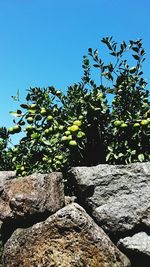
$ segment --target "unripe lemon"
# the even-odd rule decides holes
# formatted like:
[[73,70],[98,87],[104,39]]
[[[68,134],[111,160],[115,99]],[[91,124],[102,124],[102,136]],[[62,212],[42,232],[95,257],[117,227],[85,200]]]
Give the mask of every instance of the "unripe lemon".
[[129,126],[125,123],[122,123],[120,126],[121,128],[125,128]]
[[53,116],[49,115],[47,118],[47,121],[52,121],[53,120]]
[[32,139],[36,139],[40,136],[39,135],[38,133],[35,133],[31,134],[31,136]]
[[72,132],[75,132],[79,130],[79,127],[76,125],[72,125],[70,128],[71,133]]
[[121,125],[123,123],[121,121],[117,120],[115,121],[114,122],[114,126],[118,126],[117,127]]
[[134,122],[133,127],[136,128],[140,127],[140,124],[139,123],[135,123]]
[[75,140],[71,140],[69,143],[70,146],[77,146],[77,142]]
[[73,123],[73,125],[76,125],[80,127],[82,123],[80,120],[75,120]]
[[84,118],[83,114],[82,116],[81,114],[79,117],[79,120],[83,120]]
[[9,127],[11,128],[8,128],[8,132],[11,134],[15,133],[14,132],[14,128],[13,127]]
[[67,136],[67,140],[72,140],[72,135],[68,135],[70,136]]
[[62,126],[61,124],[59,127],[59,130],[61,130],[61,132],[64,128],[63,124]]
[[46,115],[47,112],[45,108],[41,108],[41,112],[40,110],[41,115]]
[[65,135],[67,136],[71,134],[71,132],[69,131],[65,131]]
[[85,133],[81,131],[79,131],[77,135],[77,139],[78,137],[79,139],[85,137]]
[[25,172],[24,170],[21,174],[22,176],[26,176],[27,174],[26,170]]
[[29,107],[29,109],[34,109],[38,106],[35,104],[31,104]]
[[29,124],[33,123],[34,119],[32,117],[28,117],[27,120],[27,121]]
[[34,128],[30,125],[29,125],[27,126],[26,127],[26,131],[29,131],[33,129]]
[[142,120],[141,122],[141,126],[142,124],[143,126],[148,124],[149,122],[149,120]]
[[68,137],[66,136],[64,136],[60,139],[63,141],[67,141],[68,139]]
[[16,125],[12,128],[14,129],[14,133],[19,133],[21,131],[21,127],[18,125]]

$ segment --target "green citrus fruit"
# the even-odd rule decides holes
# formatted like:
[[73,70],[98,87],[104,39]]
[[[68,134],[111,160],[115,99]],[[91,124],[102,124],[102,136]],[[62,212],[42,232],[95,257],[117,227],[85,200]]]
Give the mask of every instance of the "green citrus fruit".
[[79,120],[83,120],[84,118],[83,114],[82,116],[81,114],[79,117]]
[[48,120],[46,121],[52,121],[53,120],[53,116],[49,115],[46,119]]
[[71,132],[69,131],[65,131],[65,135],[67,136],[71,134]]
[[139,123],[135,123],[134,122],[133,127],[136,128],[140,127],[140,124]]
[[60,124],[59,129],[61,132],[64,128],[64,126],[62,125],[61,126]]
[[76,125],[72,125],[70,128],[71,133],[72,132],[75,132],[79,130],[79,127]]
[[114,121],[114,126],[118,127],[119,126],[123,123],[122,122],[118,120]]
[[41,112],[40,110],[41,115],[46,115],[47,113],[46,109],[45,108],[41,108]]
[[73,125],[76,125],[80,127],[82,123],[80,120],[75,120],[73,123]]
[[70,146],[77,146],[77,142],[75,140],[71,140],[69,143]]
[[77,135],[77,139],[78,137],[79,139],[85,137],[85,133],[81,131],[79,131]]
[[21,166],[20,170],[23,171],[25,170],[25,167],[23,166]]
[[21,174],[22,176],[26,176],[27,174],[26,170],[25,172],[24,170]]
[[31,136],[32,139],[36,139],[40,136],[39,135],[38,133],[35,133],[31,134]]
[[11,134],[15,133],[14,132],[14,128],[13,127],[9,127],[11,128],[8,128],[8,132]]
[[72,140],[72,135],[68,135],[67,138],[67,140]]
[[129,126],[125,123],[122,123],[120,126],[121,128],[125,128]]
[[27,120],[28,123],[31,124],[33,123],[34,119],[32,117],[28,117]]
[[142,120],[141,123],[142,126],[144,126],[148,124],[149,124],[149,120]]
[[35,104],[31,104],[29,107],[29,109],[34,109],[38,106]]
[[21,127],[18,125],[16,125],[12,128],[14,129],[14,133],[19,133],[21,131]]
[[68,139],[68,137],[66,136],[64,136],[60,139],[63,141],[67,141]]
[[34,128],[30,125],[26,126],[25,130],[26,128],[26,131],[29,131],[33,129]]
[[61,91],[59,90],[57,90],[56,92],[56,96],[57,94],[58,96],[61,95]]

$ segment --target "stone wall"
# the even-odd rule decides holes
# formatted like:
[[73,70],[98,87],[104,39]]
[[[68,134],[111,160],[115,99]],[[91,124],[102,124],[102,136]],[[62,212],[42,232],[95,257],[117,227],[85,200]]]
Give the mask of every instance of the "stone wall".
[[72,196],[65,196],[63,177],[61,173],[42,174],[36,173],[26,177],[20,178],[15,177],[15,172],[0,172],[0,221],[2,250],[1,267],[32,267],[36,266],[41,267],[58,267],[125,267],[129,266],[136,267],[150,267],[150,261],[150,163],[137,163],[124,166],[106,165],[101,165],[90,167],[77,167],[71,168],[67,175],[68,177],[69,185],[72,189]]

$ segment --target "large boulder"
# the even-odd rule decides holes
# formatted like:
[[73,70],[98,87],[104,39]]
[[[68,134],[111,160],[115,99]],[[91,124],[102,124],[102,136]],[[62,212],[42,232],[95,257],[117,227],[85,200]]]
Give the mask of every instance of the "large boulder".
[[4,267],[32,267],[36,266],[41,267],[82,267],[125,267],[130,266],[129,260],[117,248],[110,240],[99,226],[95,224],[95,223],[82,207],[75,203],[73,203],[63,208],[51,216],[43,222],[38,223],[31,227],[26,229],[17,229],[12,235],[5,245],[4,249],[2,265]]
[[132,262],[132,266],[139,267],[149,267],[150,265],[150,237],[147,233],[143,232],[140,232],[132,236],[126,237],[122,239],[121,238],[117,244],[120,249],[127,255],[129,256]]
[[32,175],[21,178],[17,178],[11,179],[5,182],[3,189],[0,196],[0,220],[4,221],[20,219],[21,218],[25,219],[31,215],[40,214],[46,212],[51,214],[55,212],[64,206],[64,191],[62,179],[62,174],[60,173],[43,174],[37,173],[32,174]]
[[76,190],[76,194],[78,197],[78,202],[88,210],[88,211],[97,222],[114,240],[118,241],[119,238],[142,229],[150,229],[150,163],[135,163],[137,164],[121,165],[100,165],[92,167],[75,167],[70,170],[70,178],[73,185]]

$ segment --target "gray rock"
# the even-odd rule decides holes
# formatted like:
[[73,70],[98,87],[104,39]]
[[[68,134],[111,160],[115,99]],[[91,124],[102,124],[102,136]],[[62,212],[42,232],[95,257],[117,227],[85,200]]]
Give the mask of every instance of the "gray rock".
[[99,226],[95,224],[95,223],[82,207],[75,203],[72,203],[58,211],[43,222],[38,223],[31,227],[26,229],[17,229],[6,243],[4,249],[2,265],[4,267],[31,267],[35,266],[42,267],[85,267],[129,267],[130,265],[128,258],[121,253],[110,240]]
[[150,236],[146,234],[148,233],[143,232],[139,232],[131,237],[126,237],[122,239],[121,238],[117,244],[117,246],[125,251],[130,251],[135,253],[138,254],[140,253],[141,254],[149,256],[149,261],[150,259]]
[[3,182],[3,189],[0,196],[0,220],[4,221],[14,220],[22,218],[23,220],[31,215],[40,214],[45,212],[49,212],[51,214],[55,212],[64,206],[65,199],[64,196],[64,191],[62,179],[62,173],[40,174],[36,174],[36,173],[29,176],[21,178],[17,178],[6,180],[5,185]]
[[150,237],[147,233],[143,232],[140,232],[130,237],[126,237],[122,239],[121,238],[117,244],[117,245],[121,251],[122,251],[131,259],[132,265],[134,267],[149,267],[150,265]]
[[0,194],[3,192],[4,186],[6,182],[7,181],[12,179],[16,177],[16,172],[14,171],[0,171]]
[[92,167],[75,167],[71,169],[70,173],[73,184],[77,188],[78,202],[85,207],[96,220],[99,225],[108,233],[116,239],[133,230],[137,227],[141,226],[149,228],[150,226],[150,163],[135,163],[137,164],[121,165],[100,165]]

